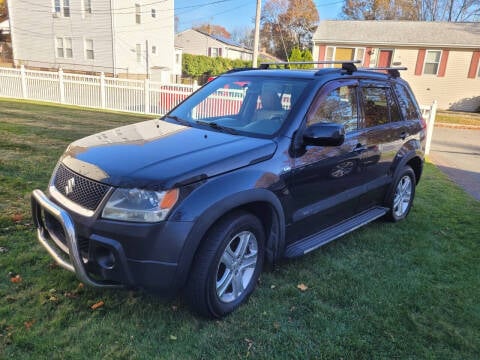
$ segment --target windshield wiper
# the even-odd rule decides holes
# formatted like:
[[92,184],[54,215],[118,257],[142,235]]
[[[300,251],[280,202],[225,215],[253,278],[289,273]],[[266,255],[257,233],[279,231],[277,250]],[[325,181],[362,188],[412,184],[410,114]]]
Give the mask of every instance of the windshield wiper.
[[211,128],[219,131],[226,132],[232,134],[237,134],[239,133],[235,130],[231,128],[220,125],[214,122],[208,122],[200,120],[196,120],[195,122],[200,125],[205,126],[207,126]]
[[164,119],[166,118],[171,119],[183,125],[187,126],[191,126],[191,123],[188,121],[181,118],[177,116],[171,115],[166,115],[162,118]]

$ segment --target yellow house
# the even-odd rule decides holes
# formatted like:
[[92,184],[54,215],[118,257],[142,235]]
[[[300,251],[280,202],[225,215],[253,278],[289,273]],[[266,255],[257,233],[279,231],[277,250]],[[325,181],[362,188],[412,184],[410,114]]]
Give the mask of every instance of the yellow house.
[[330,20],[321,21],[313,37],[313,57],[317,60],[360,60],[363,67],[380,67],[397,66],[408,67],[407,71],[402,72],[402,77],[409,82],[420,103],[426,105],[436,100],[440,109],[446,109],[464,111],[480,111],[480,23],[421,22],[411,21],[344,21]]

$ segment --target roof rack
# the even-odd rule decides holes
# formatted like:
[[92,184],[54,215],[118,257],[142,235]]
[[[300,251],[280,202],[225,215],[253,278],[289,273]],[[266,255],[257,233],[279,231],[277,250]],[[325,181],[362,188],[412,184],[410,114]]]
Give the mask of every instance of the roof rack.
[[391,77],[396,78],[400,77],[400,71],[408,70],[408,68],[406,67],[373,67],[369,68],[361,68],[357,70],[368,71],[387,71],[388,73]]
[[290,65],[314,65],[321,64],[319,65],[332,64],[339,64],[343,65],[348,64],[352,65],[356,68],[353,64],[357,64],[361,62],[360,60],[354,60],[350,61],[309,61],[287,62],[277,62],[261,63],[259,69],[269,69],[269,67],[273,65],[278,66],[284,66],[286,70],[287,69],[290,68]]

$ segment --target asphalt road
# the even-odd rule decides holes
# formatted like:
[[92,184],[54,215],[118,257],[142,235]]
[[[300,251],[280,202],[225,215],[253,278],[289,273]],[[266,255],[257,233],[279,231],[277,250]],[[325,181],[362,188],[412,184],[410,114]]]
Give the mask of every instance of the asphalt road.
[[460,129],[441,127],[435,126],[433,133],[429,159],[436,165],[452,180],[464,188],[467,192],[478,200],[480,200],[480,129]]

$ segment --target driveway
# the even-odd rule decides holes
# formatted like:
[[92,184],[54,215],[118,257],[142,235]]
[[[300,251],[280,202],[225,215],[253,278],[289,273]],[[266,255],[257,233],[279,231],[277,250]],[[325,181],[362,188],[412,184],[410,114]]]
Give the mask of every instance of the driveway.
[[436,126],[434,129],[429,157],[433,163],[439,167],[448,177],[461,186],[471,195],[478,200],[480,200],[480,129],[459,129]]

